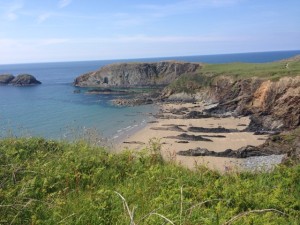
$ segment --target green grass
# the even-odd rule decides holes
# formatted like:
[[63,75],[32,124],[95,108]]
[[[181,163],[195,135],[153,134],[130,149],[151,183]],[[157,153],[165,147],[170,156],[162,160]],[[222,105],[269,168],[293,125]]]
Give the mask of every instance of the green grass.
[[254,77],[276,81],[283,77],[289,77],[300,76],[300,61],[281,61],[269,63],[237,63],[215,64],[203,64],[202,68],[198,69],[194,74],[188,74],[181,76],[170,84],[168,88],[178,93],[179,92],[194,93],[201,89],[201,88],[209,86],[213,81],[215,79],[221,76],[225,76],[229,77],[234,80],[245,79]]
[[238,79],[240,78],[261,77],[259,78],[275,79],[286,76],[295,76],[300,75],[300,62],[289,62],[287,67],[287,62],[273,62],[271,63],[239,63],[217,64],[207,64],[202,68],[201,73],[204,75],[221,75],[232,76]]
[[[277,168],[271,173],[234,173],[222,175],[216,172],[200,167],[194,172],[163,161],[159,153],[159,144],[153,144],[151,148],[139,153],[126,152],[121,154],[110,154],[105,149],[88,145],[83,142],[71,143],[48,141],[38,138],[20,139],[9,138],[0,141],[0,224],[166,224],[168,219],[175,224],[222,224],[239,214],[234,224],[300,224],[300,165],[295,165],[291,167],[282,166]],[[254,211],[270,209],[272,211]],[[250,212],[243,216],[242,212]],[[131,223],[129,216],[133,214]]]

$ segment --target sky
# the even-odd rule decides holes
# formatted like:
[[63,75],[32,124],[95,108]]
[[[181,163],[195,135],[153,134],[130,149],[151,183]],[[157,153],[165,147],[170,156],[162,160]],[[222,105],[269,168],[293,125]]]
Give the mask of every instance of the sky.
[[0,64],[17,63],[42,62],[77,61],[111,59],[140,58],[178,56],[201,55],[288,50],[300,50],[300,0],[294,0],[150,0],[41,0],[0,0]]

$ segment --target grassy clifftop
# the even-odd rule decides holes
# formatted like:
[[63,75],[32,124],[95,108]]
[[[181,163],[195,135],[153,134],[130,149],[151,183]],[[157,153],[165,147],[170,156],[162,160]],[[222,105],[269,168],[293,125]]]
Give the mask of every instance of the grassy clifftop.
[[299,224],[300,218],[299,212],[300,208],[300,165],[289,167],[281,166],[271,173],[235,173],[222,175],[204,168],[199,168],[195,171],[191,171],[162,160],[159,153],[159,144],[153,143],[150,148],[141,153],[132,153],[112,154],[108,153],[102,148],[89,146],[83,142],[72,144],[35,138],[29,139],[6,139],[0,141],[0,224],[160,224],[164,223],[177,224],[232,224],[288,224]]
[[300,76],[300,56],[296,56],[285,60],[268,63],[235,63],[213,64],[204,64],[194,73],[180,76],[177,80],[170,84],[169,88],[176,92],[193,92],[201,87],[208,85],[216,78],[222,76],[226,76],[236,80],[241,79],[245,79],[249,78],[254,77],[265,79],[269,79],[274,81],[287,76],[289,77]]

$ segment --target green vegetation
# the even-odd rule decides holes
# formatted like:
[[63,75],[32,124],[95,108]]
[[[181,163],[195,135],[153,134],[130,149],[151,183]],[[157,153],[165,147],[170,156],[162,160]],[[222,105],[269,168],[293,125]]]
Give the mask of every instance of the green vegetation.
[[[297,141],[297,139],[300,139],[300,127],[296,128],[296,129],[289,132],[285,134],[284,134],[279,135],[282,137],[284,141],[289,142],[287,143],[291,144]],[[275,137],[276,139],[276,136]]]
[[181,76],[176,80],[169,85],[169,88],[175,92],[179,92],[194,93],[202,87],[208,86],[212,83],[214,79],[220,76],[226,76],[230,77],[235,80],[247,78],[256,77],[265,79],[269,79],[275,81],[282,77],[289,76],[291,77],[296,76],[300,76],[300,61],[296,56],[294,60],[281,61],[269,63],[236,63],[214,64],[205,64],[194,74],[189,74]]
[[176,90],[177,93],[183,92],[191,94],[195,93],[195,92],[203,87],[209,86],[212,80],[212,78],[208,76],[205,76],[197,74],[186,74],[188,75],[183,75],[181,76],[170,84],[168,87],[169,88],[172,90]]
[[293,76],[300,75],[300,61],[296,62],[286,62],[280,61],[282,62],[262,63],[239,63],[217,64],[207,64],[202,68],[201,73],[204,75],[211,75],[215,76],[222,75],[230,76],[234,77],[238,79],[243,78],[258,77],[272,79],[277,79],[281,77],[288,76]]
[[0,224],[168,224],[224,224],[234,218],[233,224],[300,224],[300,165],[295,165],[291,167],[282,166],[277,168],[271,173],[232,173],[223,175],[201,167],[194,172],[163,161],[159,153],[160,145],[154,142],[149,149],[139,153],[126,152],[121,154],[109,154],[102,148],[90,146],[83,142],[71,143],[48,141],[38,138],[19,139],[9,138],[0,141]]

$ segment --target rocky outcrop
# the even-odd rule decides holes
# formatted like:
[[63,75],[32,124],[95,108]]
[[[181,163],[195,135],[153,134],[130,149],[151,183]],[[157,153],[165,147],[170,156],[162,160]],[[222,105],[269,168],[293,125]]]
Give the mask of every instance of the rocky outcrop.
[[10,83],[15,77],[13,75],[9,74],[2,74],[4,75],[0,75],[0,85],[5,85]]
[[165,62],[149,63],[123,63],[107,65],[96,71],[81,75],[75,79],[74,84],[75,86],[86,87],[134,87],[157,86],[162,86],[170,84],[174,80],[178,77],[184,74],[194,73],[201,65],[197,63],[192,63],[169,61],[163,61]]
[[35,77],[29,74],[21,74],[16,77],[10,74],[2,74],[4,75],[0,75],[0,85],[5,85],[22,86],[27,86],[41,84],[41,82],[37,80],[36,79]]
[[219,157],[240,158],[246,158],[256,156],[266,156],[276,154],[282,154],[281,152],[277,152],[270,150],[268,150],[262,151],[261,148],[249,145],[248,146],[242,147],[237,150],[227,149],[224,151],[209,151],[209,150],[205,148],[201,148],[191,149],[184,151],[180,151],[177,153],[178,155],[189,156],[210,156]]
[[27,86],[41,84],[41,82],[39,81],[33,76],[29,74],[21,74],[19,75],[12,80],[11,80],[9,84],[11,84],[15,86]]
[[300,125],[300,76],[294,77],[284,77],[276,81],[274,81],[258,78],[241,79],[236,81],[229,77],[220,77],[215,80],[209,89],[207,96],[220,103],[216,107],[206,110],[207,113],[214,114],[224,113],[229,111],[234,112],[234,115],[251,115],[251,120],[250,129],[252,126],[253,130],[262,130],[266,129],[275,130],[282,130],[295,128]]
[[221,157],[242,158],[246,158],[256,156],[281,155],[283,154],[287,156],[285,160],[288,162],[288,159],[292,159],[295,162],[300,162],[300,127],[292,131],[287,131],[282,133],[278,135],[271,135],[263,145],[257,146],[253,146],[247,145],[249,146],[242,147],[236,150],[228,149],[224,151],[210,151],[205,148],[199,148],[191,149],[184,151],[180,151],[176,154],[186,156],[208,156]]

